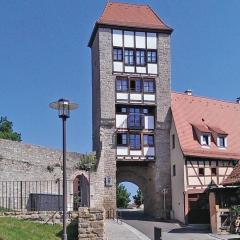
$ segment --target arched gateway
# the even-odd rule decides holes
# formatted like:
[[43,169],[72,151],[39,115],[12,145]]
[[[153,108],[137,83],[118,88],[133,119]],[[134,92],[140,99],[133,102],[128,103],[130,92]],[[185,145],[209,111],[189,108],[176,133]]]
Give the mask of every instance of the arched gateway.
[[[169,189],[169,194],[165,196],[166,202],[165,206],[169,211],[171,203],[170,185],[170,152],[169,141],[171,116],[170,115],[170,37],[172,30],[160,20],[149,6],[120,3],[108,3],[100,19],[96,24],[89,42],[92,55],[92,65],[93,139],[93,150],[97,152],[98,160],[97,176],[105,182],[94,182],[93,191],[94,205],[103,206],[106,210],[116,208],[116,183],[125,180],[135,183],[141,187],[147,200],[145,204],[145,212],[158,217],[163,216],[163,206],[164,208],[162,189]],[[131,14],[140,10],[141,14]]]

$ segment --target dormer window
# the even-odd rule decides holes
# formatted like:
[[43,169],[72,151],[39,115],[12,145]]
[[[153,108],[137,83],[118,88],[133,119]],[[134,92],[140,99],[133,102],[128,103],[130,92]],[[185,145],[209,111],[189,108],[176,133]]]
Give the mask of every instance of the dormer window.
[[203,134],[201,137],[201,145],[204,146],[210,146],[210,142],[211,138],[210,134]]
[[226,148],[226,137],[224,136],[218,136],[217,140],[217,144],[219,148]]

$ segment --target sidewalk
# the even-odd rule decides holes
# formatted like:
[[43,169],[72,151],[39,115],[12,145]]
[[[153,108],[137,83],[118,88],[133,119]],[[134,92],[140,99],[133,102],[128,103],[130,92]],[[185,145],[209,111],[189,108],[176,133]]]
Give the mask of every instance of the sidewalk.
[[107,240],[146,240],[150,240],[149,238],[142,233],[136,229],[122,222],[117,223],[116,221],[112,220],[106,220],[106,232]]
[[216,239],[227,240],[240,240],[240,235],[236,234],[220,234],[222,235],[218,234],[213,234],[211,233],[208,235]]

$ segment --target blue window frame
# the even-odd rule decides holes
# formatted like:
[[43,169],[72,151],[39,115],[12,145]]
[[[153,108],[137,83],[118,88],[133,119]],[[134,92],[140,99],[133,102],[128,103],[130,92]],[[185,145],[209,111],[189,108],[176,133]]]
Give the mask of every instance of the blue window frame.
[[140,79],[131,79],[130,82],[130,88],[132,92],[142,92],[142,80]]
[[147,93],[154,93],[155,91],[155,85],[153,80],[144,80],[144,92]]
[[113,51],[113,57],[114,61],[123,61],[123,52],[122,48],[114,48]]
[[144,135],[144,145],[150,146],[154,146],[154,135]]
[[141,135],[139,134],[130,134],[130,148],[136,150],[142,149],[141,148]]
[[124,52],[124,59],[125,65],[134,65],[134,50],[132,49],[125,49]]
[[147,62],[150,63],[157,63],[157,51],[155,50],[148,50],[147,53]]
[[128,90],[128,79],[117,79],[116,90],[120,92],[127,92]]
[[145,66],[146,65],[145,56],[145,50],[136,50],[136,65],[141,66]]
[[129,119],[128,124],[129,128],[136,129],[138,129],[143,128],[142,117],[141,113],[140,108],[130,108],[129,111]]

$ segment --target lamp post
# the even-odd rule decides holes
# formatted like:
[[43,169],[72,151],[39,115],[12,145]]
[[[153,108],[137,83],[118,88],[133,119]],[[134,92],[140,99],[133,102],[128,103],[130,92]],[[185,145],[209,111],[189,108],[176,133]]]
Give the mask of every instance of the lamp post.
[[66,169],[66,121],[70,116],[70,110],[78,109],[79,105],[75,103],[72,103],[68,100],[62,98],[55,102],[50,103],[49,106],[49,107],[53,109],[58,110],[58,115],[62,120],[62,124],[63,144],[63,233],[62,238],[63,240],[67,240],[66,222],[67,204],[67,188]]

